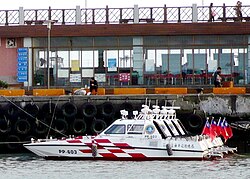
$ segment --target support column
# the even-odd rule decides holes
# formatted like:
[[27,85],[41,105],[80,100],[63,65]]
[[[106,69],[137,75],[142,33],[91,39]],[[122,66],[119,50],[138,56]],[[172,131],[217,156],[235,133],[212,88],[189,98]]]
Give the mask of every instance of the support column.
[[134,19],[134,23],[139,23],[139,9],[138,5],[134,5],[134,16],[133,14]]
[[81,11],[80,6],[76,6],[76,24],[81,24]]
[[133,40],[133,71],[138,73],[138,85],[143,84],[144,84],[143,73],[144,62],[143,55],[143,37],[134,37]]
[[192,4],[192,22],[198,22],[198,11],[197,4]]
[[24,25],[24,11],[23,7],[19,7],[19,25]]

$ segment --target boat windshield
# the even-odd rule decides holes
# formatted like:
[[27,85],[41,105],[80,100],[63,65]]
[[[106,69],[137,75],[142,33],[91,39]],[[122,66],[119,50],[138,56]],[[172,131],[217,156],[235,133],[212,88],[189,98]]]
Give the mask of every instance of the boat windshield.
[[132,124],[134,125],[129,124],[128,127],[128,134],[142,134],[143,133],[144,125],[142,124]]
[[115,124],[113,125],[108,129],[103,133],[105,134],[125,134],[125,132],[126,126],[123,124]]

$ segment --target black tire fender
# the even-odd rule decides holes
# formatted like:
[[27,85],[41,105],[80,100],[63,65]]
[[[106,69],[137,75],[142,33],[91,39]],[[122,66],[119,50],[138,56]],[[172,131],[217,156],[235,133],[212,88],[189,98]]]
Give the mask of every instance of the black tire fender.
[[203,120],[201,116],[197,114],[191,114],[187,117],[188,125],[191,129],[200,129],[203,125]]
[[97,110],[96,106],[92,103],[91,102],[87,102],[83,104],[81,108],[83,116],[88,118],[92,118],[95,117],[96,113],[97,115]]
[[28,134],[31,130],[31,125],[29,121],[25,119],[18,119],[15,124],[14,127],[15,130],[17,134],[24,134],[22,135]]
[[51,116],[55,113],[57,113],[57,109],[58,110],[56,105],[53,103],[50,102],[43,104],[41,112],[43,113],[43,116]]
[[20,143],[20,138],[18,136],[14,135],[10,135],[6,138],[6,142],[10,142],[7,144],[6,145],[6,146],[9,150],[14,151],[20,150],[22,146]]
[[0,117],[0,134],[8,134],[11,130],[11,124],[10,120],[7,119],[5,115],[1,116]]
[[97,134],[101,133],[102,131],[106,129],[107,125],[105,121],[100,119],[95,119],[97,120],[93,120],[91,127],[91,131],[92,131],[94,135]]
[[36,117],[39,113],[39,107],[34,103],[30,103],[26,105],[25,104],[24,110],[30,115],[34,117]]
[[81,134],[85,133],[87,129],[87,125],[85,121],[82,119],[75,119],[72,124],[72,127],[73,133],[77,134]]
[[104,118],[105,117],[113,117],[115,113],[115,109],[114,105],[110,102],[104,102],[101,106],[101,112]]
[[36,134],[41,135],[46,133],[47,131],[48,133],[49,126],[46,126],[46,124],[49,125],[48,122],[47,124],[45,120],[40,122],[41,121],[35,122],[34,127],[35,129],[34,130]]
[[56,120],[55,118],[54,125],[55,130],[61,133],[65,134],[68,130],[69,126],[66,120],[61,118],[57,118]]
[[77,107],[74,103],[70,102],[66,102],[68,103],[63,104],[61,108],[62,112],[65,117],[70,117],[68,118],[74,117],[77,113]]

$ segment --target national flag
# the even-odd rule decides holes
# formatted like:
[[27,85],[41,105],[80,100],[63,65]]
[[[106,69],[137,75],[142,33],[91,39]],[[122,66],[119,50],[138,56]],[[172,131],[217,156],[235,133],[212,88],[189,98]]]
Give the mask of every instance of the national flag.
[[224,120],[223,120],[220,125],[221,127],[221,134],[225,141],[228,139],[228,135],[225,129],[224,122]]
[[225,120],[224,124],[226,132],[227,132],[228,136],[228,138],[231,138],[233,135],[232,129],[229,125],[227,121]]
[[218,136],[222,135],[221,134],[222,128],[221,129],[221,124],[222,120],[221,122],[221,117],[220,117],[217,123],[216,130],[217,137]]
[[[221,123],[221,134],[223,137],[225,141],[226,142],[231,136],[232,138],[232,130],[231,132],[229,128],[228,130],[226,126],[228,126],[228,124],[225,119],[225,117]],[[228,133],[229,131],[229,135]]]
[[210,136],[210,125],[208,119],[207,120],[203,129],[202,134],[202,135],[206,135]]
[[210,127],[210,136],[213,141],[214,139],[217,135],[217,131],[216,133],[217,129],[217,126],[216,121],[212,119]]

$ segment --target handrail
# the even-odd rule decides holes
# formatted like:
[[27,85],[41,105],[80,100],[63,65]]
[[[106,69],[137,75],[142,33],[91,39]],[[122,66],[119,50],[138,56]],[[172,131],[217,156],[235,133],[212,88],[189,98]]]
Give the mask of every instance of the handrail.
[[[17,10],[0,10],[0,26],[3,25],[7,26],[10,25],[27,25],[23,22],[38,21],[53,19],[57,20],[56,24],[60,25],[75,24],[118,24],[122,22],[131,23],[136,23],[135,19],[138,18],[138,23],[181,23],[204,22],[208,22],[209,20],[210,14],[209,14],[211,7],[207,6],[200,6],[172,7],[168,7],[165,5],[161,7],[146,7],[114,8],[110,8],[107,6],[104,8],[81,8],[77,5],[76,9],[53,9],[49,7],[49,9],[24,9],[21,7]],[[213,9],[216,13],[215,21],[222,22],[229,17],[236,17],[235,6],[227,6],[224,4],[221,6],[214,6]],[[241,8],[242,12],[242,16],[246,18],[250,13],[250,5],[246,5]],[[235,19],[231,18],[227,19],[232,21]],[[149,19],[148,21],[142,19]],[[138,17],[135,16],[138,14]]]

